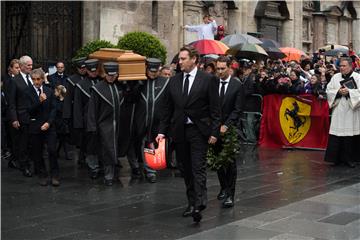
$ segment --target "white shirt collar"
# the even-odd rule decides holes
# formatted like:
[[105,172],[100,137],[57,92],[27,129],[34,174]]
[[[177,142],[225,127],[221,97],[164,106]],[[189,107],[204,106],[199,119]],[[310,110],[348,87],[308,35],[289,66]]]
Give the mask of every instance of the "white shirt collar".
[[[26,76],[29,74],[26,74],[20,71],[20,73],[25,80],[26,80]],[[29,78],[31,81],[30,75]]]
[[224,80],[220,79],[220,82],[226,81],[225,82],[229,83],[231,78],[231,75],[229,75],[227,79]]
[[[36,88],[35,85],[32,85],[38,95],[39,95],[38,90],[37,86]],[[42,85],[40,86],[41,92],[43,92],[43,86]]]
[[196,75],[198,70],[197,65],[191,72],[187,73],[185,71],[184,74],[184,79],[188,73],[189,74],[190,74],[190,77],[195,78]]
[[20,73],[24,80],[27,86],[28,84],[26,76],[28,75],[29,77],[28,78],[31,84],[33,84],[32,80],[30,76],[30,74],[26,74],[20,71]]

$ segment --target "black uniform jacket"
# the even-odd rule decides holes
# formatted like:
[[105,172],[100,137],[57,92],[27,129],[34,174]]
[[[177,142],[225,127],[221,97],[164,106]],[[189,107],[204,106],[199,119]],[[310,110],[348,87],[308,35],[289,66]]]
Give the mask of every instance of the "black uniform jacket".
[[98,145],[100,149],[101,158],[107,165],[116,163],[118,155],[119,135],[120,123],[120,108],[123,102],[122,92],[119,87],[117,82],[110,84],[105,81],[101,81],[91,88],[91,96],[89,101],[87,117],[87,131],[96,134],[98,137]]
[[77,129],[86,129],[87,123],[88,104],[90,97],[90,88],[96,84],[99,80],[96,78],[92,79],[92,78],[87,77],[77,83],[76,85],[74,97],[73,116],[73,127]]
[[161,117],[162,106],[164,99],[164,91],[169,82],[168,78],[159,77],[155,79],[148,79],[140,88],[140,96],[136,104],[135,113],[135,131],[136,137],[143,139],[145,136],[149,142],[153,142],[159,130],[160,119]]

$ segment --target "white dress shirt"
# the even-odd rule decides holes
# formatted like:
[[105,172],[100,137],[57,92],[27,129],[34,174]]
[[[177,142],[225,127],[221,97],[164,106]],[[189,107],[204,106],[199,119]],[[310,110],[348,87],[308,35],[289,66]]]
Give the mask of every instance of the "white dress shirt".
[[[188,73],[184,72],[183,81],[183,87],[184,89],[185,80],[187,75],[190,74],[189,78],[189,82],[188,93],[189,94],[194,81],[195,77],[197,73],[198,69],[196,66],[192,71]],[[193,123],[189,117],[188,116],[186,124],[193,124]]]
[[[33,87],[35,90],[38,96],[40,96],[40,94],[38,90],[38,88],[33,85]],[[43,93],[43,87],[42,86],[40,87],[41,93]]]
[[27,79],[26,76],[29,75],[29,77],[28,77],[31,84],[33,84],[32,81],[31,76],[30,78],[30,74],[26,74],[20,71],[20,73],[22,76],[24,80],[26,85],[28,85]]
[[220,96],[222,84],[223,81],[224,83],[224,81],[228,83],[226,84],[225,85],[225,89],[224,94],[225,94],[229,85],[229,83],[231,78],[230,74],[227,79],[224,80],[220,79],[219,90],[219,96]]
[[185,25],[185,29],[191,32],[197,32],[198,36],[198,40],[206,39],[210,39],[214,40],[214,35],[217,29],[217,24],[215,20],[213,20],[213,21],[207,24],[194,25],[194,26]]
[[198,69],[196,66],[191,72],[187,73],[184,72],[183,79],[183,87],[184,89],[185,80],[187,75],[190,74],[189,79],[188,94],[189,94],[194,81],[195,77],[197,73]]

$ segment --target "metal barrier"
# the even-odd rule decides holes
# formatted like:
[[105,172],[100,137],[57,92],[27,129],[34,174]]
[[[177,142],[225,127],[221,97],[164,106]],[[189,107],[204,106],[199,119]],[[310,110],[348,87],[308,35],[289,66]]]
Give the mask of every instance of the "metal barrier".
[[259,139],[259,134],[262,115],[263,105],[263,99],[262,95],[258,94],[252,94],[251,97],[252,98],[256,100],[256,106],[254,107],[254,111],[244,111],[241,116],[239,120],[239,134],[240,140],[242,144],[251,144],[256,145]]

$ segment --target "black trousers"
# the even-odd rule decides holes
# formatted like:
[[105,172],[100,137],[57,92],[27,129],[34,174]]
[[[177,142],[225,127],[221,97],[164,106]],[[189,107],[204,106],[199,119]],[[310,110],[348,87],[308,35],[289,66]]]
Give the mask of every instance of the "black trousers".
[[57,138],[56,134],[55,129],[52,128],[44,132],[36,134],[30,134],[30,155],[31,159],[34,163],[35,169],[37,169],[39,177],[47,177],[48,175],[43,157],[43,150],[45,145],[47,145],[48,158],[49,162],[50,173],[51,177],[59,177],[59,167],[57,157],[56,147],[57,143]]
[[355,143],[358,137],[359,136],[337,136],[329,134],[328,143],[327,148],[325,154],[325,161],[334,163],[338,163],[343,162],[343,163],[356,161],[356,158],[358,158],[357,154],[359,146],[355,147]]
[[30,168],[30,164],[28,156],[29,132],[29,126],[25,124],[20,123],[21,125],[19,129],[14,129],[16,128],[11,127],[12,140],[12,144],[13,154],[15,159],[20,165],[20,169]]
[[186,191],[189,205],[191,205],[200,210],[206,208],[207,201],[206,172],[206,155],[208,148],[208,139],[202,135],[198,128],[194,125],[185,125],[185,142],[175,143],[176,157],[178,161],[181,161],[182,165],[182,169],[184,177],[186,187]]
[[234,162],[225,167],[220,168],[217,172],[218,178],[220,183],[221,189],[225,191],[227,195],[227,196],[231,196],[234,197],[235,193],[235,189],[237,176],[237,172],[236,159],[234,159]]
[[355,135],[357,136],[353,136],[353,144],[354,154],[355,158],[354,161],[359,162],[360,162],[360,135]]

